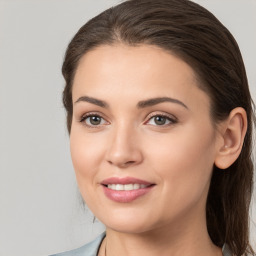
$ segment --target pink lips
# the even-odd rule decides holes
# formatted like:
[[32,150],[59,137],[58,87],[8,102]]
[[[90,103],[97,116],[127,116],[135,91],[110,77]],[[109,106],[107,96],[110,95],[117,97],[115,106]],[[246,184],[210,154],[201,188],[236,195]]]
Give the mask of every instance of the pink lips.
[[[150,191],[154,186],[155,184],[150,183],[146,181],[130,177],[120,178],[115,177],[111,177],[111,178],[106,179],[101,182],[103,189],[104,193],[107,197],[113,201],[121,203],[128,203],[144,195]],[[147,187],[131,190],[114,190],[107,187],[108,184],[123,184],[121,185],[130,184],[137,184],[146,186]]]

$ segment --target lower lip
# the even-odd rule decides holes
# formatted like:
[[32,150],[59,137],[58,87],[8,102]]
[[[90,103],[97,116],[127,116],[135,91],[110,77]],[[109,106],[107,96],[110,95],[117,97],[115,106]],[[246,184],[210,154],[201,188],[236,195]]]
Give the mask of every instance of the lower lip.
[[127,190],[129,191],[121,190],[121,191],[109,189],[108,187],[102,185],[104,193],[107,197],[113,201],[121,203],[127,203],[131,202],[144,195],[151,191],[151,189],[155,186],[151,186],[144,188],[133,190]]

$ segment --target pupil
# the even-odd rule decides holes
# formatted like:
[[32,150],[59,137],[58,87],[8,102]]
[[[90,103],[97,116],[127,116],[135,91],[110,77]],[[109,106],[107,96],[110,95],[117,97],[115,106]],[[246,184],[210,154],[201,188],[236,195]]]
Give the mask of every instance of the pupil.
[[100,124],[101,120],[101,118],[97,116],[93,116],[89,118],[91,119],[90,120],[91,124],[96,125]]
[[161,116],[156,116],[155,119],[155,123],[159,125],[164,125],[166,120],[166,118]]

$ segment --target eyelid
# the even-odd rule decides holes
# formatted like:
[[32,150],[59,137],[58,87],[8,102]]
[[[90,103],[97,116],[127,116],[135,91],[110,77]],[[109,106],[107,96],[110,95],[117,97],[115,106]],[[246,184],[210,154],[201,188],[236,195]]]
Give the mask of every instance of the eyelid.
[[178,119],[173,115],[167,113],[159,112],[154,112],[150,113],[147,117],[147,119],[145,123],[147,124],[150,120],[153,117],[160,116],[164,117],[168,119],[172,122],[172,124],[162,125],[162,127],[165,127],[169,125],[172,125],[178,122]]
[[[83,123],[86,127],[93,128],[99,128],[107,124],[95,125],[89,125],[85,123],[86,118],[93,116],[97,116],[103,119],[108,124],[110,124],[110,122],[106,120],[105,115],[99,112],[89,112],[80,116],[78,121],[81,123]],[[178,122],[178,120],[174,115],[163,112],[161,112],[155,111],[157,112],[153,112],[148,115],[144,124],[147,124],[150,120],[152,118],[157,116],[161,116],[167,118],[170,122],[171,120],[171,124],[162,125],[162,127],[166,127],[167,126],[172,125]],[[159,126],[161,126],[160,124]]]
[[83,114],[79,119],[78,121],[81,123],[83,123],[86,127],[91,128],[99,128],[105,125],[106,124],[101,125],[103,124],[99,125],[90,125],[86,124],[85,120],[89,117],[93,116],[97,116],[103,119],[104,119],[105,122],[109,124],[109,123],[106,119],[102,113],[96,112],[90,112]]

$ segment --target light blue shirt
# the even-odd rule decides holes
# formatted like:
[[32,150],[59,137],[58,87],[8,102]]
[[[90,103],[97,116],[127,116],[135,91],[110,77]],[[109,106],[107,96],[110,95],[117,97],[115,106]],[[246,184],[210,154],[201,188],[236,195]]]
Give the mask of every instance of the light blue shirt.
[[[73,250],[65,252],[52,255],[49,256],[97,256],[100,245],[106,234],[104,232],[94,240],[91,242],[83,246]],[[223,255],[224,256],[232,256],[232,254],[228,246],[226,245],[224,245],[222,249]]]
[[82,247],[65,252],[52,255],[49,256],[97,256],[100,245],[106,234],[104,232],[94,240],[91,242],[82,246]]

